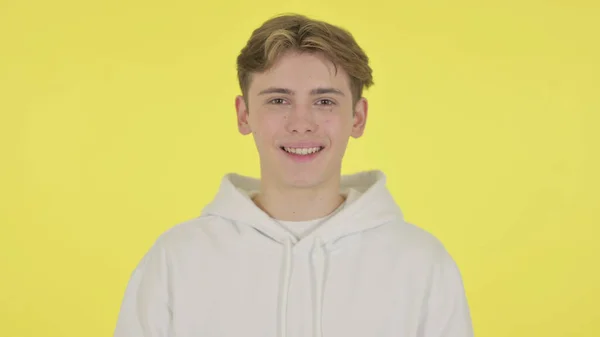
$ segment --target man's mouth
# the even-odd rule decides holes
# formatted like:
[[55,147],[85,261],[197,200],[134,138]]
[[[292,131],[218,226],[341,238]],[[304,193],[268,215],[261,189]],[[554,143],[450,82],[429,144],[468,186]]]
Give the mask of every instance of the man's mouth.
[[315,147],[305,148],[307,147],[301,148],[285,147],[281,147],[281,149],[288,153],[301,156],[314,154],[319,152],[325,148],[322,146],[317,146],[319,147]]

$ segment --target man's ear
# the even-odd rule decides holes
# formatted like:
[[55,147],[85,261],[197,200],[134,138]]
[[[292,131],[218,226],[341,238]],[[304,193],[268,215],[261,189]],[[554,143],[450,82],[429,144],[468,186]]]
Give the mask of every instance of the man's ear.
[[248,122],[248,110],[246,102],[243,96],[238,95],[235,100],[236,111],[238,128],[239,132],[243,135],[247,135],[252,132],[250,126]]
[[362,97],[356,102],[354,109],[354,114],[353,118],[354,120],[351,135],[352,137],[357,138],[361,137],[363,135],[366,125],[367,118],[368,112],[368,102],[366,98]]

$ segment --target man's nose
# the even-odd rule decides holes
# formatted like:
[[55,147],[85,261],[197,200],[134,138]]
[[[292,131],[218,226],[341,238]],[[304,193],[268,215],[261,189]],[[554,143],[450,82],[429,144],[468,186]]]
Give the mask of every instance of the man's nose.
[[300,106],[296,106],[292,109],[291,109],[287,119],[287,128],[289,132],[296,133],[301,133],[314,132],[317,130],[317,126],[314,113],[310,107]]

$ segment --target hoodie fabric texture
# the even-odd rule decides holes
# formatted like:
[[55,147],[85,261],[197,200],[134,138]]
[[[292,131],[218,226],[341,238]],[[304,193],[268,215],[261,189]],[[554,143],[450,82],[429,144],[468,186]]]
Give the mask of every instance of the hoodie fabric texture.
[[344,204],[329,216],[311,223],[299,232],[294,232],[293,223],[282,223],[271,218],[251,201],[251,196],[259,190],[259,180],[235,174],[225,175],[213,201],[206,206],[199,217],[177,225],[160,236],[133,271],[126,289],[113,337],[433,337],[473,337],[471,318],[459,269],[443,245],[433,235],[406,221],[386,186],[386,176],[380,171],[366,171],[342,177],[341,192],[348,197]]

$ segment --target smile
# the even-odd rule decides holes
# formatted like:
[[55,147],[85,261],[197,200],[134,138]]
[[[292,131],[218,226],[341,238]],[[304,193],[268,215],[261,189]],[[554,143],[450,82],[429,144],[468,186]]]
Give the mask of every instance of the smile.
[[320,146],[319,147],[301,148],[285,147],[281,147],[281,149],[288,153],[298,155],[310,155],[318,152],[322,150],[324,147]]

